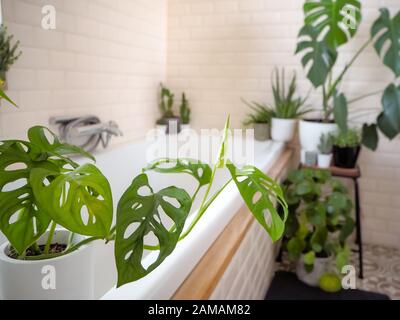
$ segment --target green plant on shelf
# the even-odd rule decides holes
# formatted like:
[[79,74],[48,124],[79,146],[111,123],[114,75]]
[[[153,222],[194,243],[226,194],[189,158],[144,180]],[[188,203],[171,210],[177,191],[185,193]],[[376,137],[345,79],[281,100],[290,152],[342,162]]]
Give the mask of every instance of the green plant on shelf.
[[297,261],[303,256],[306,271],[312,272],[316,258],[335,257],[338,273],[341,274],[342,269],[348,262],[350,251],[346,241],[354,229],[354,221],[351,215],[353,205],[347,189],[340,181],[332,178],[328,170],[320,170],[304,169],[291,172],[284,184],[284,190],[289,208],[289,213],[285,231],[284,246],[291,261]]
[[22,54],[22,52],[18,50],[19,45],[20,41],[16,41],[13,45],[12,42],[14,36],[8,34],[7,26],[1,25],[0,28],[0,81],[1,87],[5,83],[6,79],[6,74],[11,66],[17,61]]
[[162,114],[162,117],[159,121],[160,124],[164,123],[165,119],[169,118],[174,117],[173,109],[174,101],[174,94],[167,88],[162,84],[160,84],[161,91],[160,92],[160,98],[159,107]]
[[320,142],[318,146],[318,151],[319,149],[320,154],[327,155],[331,154],[332,153],[333,145],[333,138],[331,135],[327,134],[322,134],[320,138]]
[[188,124],[190,123],[190,119],[191,111],[189,107],[189,102],[186,97],[185,93],[182,93],[182,98],[180,108],[180,115],[181,123],[184,124]]
[[[314,87],[322,91],[323,120],[328,123],[333,117],[341,130],[345,132],[348,128],[349,108],[350,104],[375,95],[383,93],[382,100],[382,108],[375,123],[363,123],[362,142],[366,147],[375,150],[379,143],[378,129],[389,139],[395,138],[400,132],[400,88],[397,84],[400,72],[400,10],[392,16],[387,8],[380,9],[380,14],[373,24],[368,38],[354,54],[352,58],[337,72],[333,72],[339,60],[340,48],[355,37],[362,19],[362,5],[360,0],[306,0],[304,6],[304,25],[300,30],[296,54],[302,53],[302,65],[306,70],[308,78]],[[385,66],[393,72],[395,79],[385,89],[363,94],[358,97],[348,100],[343,92],[339,89],[345,76],[364,51],[372,45]],[[371,112],[378,112],[377,108],[353,111],[355,118]]]
[[[284,231],[288,211],[281,186],[254,166],[236,167],[226,156],[229,133],[229,118],[225,126],[218,159],[213,166],[191,159],[163,159],[152,162],[134,179],[119,201],[116,212],[116,223],[113,227],[113,203],[112,192],[108,180],[96,166],[90,163],[79,165],[69,156],[78,155],[94,160],[93,156],[78,147],[62,143],[48,128],[37,126],[28,130],[28,141],[16,140],[2,141],[0,145],[0,228],[7,238],[18,259],[25,260],[44,260],[66,255],[95,240],[115,241],[115,258],[118,274],[118,287],[145,277],[159,266],[175,249],[177,243],[185,238],[193,229],[207,210],[231,181],[235,184],[244,201],[256,219],[266,231],[274,242],[280,239]],[[189,175],[197,181],[198,187],[191,196],[186,190],[173,185],[161,190],[154,190],[150,184],[146,173],[150,171],[166,174],[178,173]],[[71,231],[70,241],[63,252],[49,252],[57,225]],[[221,189],[211,193],[215,176],[218,170],[228,170],[230,178]],[[204,187],[205,194],[192,222],[186,225],[193,202]],[[157,259],[149,266],[144,267],[142,259],[144,250],[152,250],[158,253]],[[152,233],[158,241],[158,245],[147,243],[146,236]],[[48,232],[46,244],[43,248],[38,246],[37,241]],[[74,234],[85,235],[86,239],[73,245]],[[86,210],[87,218],[82,217],[82,210]],[[268,212],[270,219],[266,220],[265,213]],[[172,220],[172,225],[167,224],[166,220]]]
[[266,105],[255,102],[251,102],[251,103],[244,100],[242,100],[253,112],[247,115],[246,119],[243,121],[243,125],[246,127],[256,124],[271,124],[272,112]]
[[361,145],[361,134],[360,130],[356,129],[349,129],[346,131],[341,131],[341,130],[336,134],[332,135],[333,143],[336,146],[342,148],[352,148],[357,147]]

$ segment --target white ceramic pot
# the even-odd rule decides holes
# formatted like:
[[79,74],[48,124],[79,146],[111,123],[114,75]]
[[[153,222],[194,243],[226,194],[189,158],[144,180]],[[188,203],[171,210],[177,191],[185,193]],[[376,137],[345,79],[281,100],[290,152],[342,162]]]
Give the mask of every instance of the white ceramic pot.
[[[70,254],[52,259],[40,261],[23,261],[10,258],[7,254],[9,247],[9,243],[4,243],[0,248],[0,292],[3,299],[18,300],[64,300],[77,299],[82,300],[93,299],[94,277],[93,252],[91,245],[83,246],[76,251]],[[67,230],[57,230],[54,235],[54,243],[66,244],[69,234]],[[74,242],[76,243],[86,238],[77,235]],[[42,237],[37,244],[44,244],[46,237]]]
[[329,270],[331,262],[331,257],[325,258],[315,258],[314,266],[312,272],[307,272],[304,265],[304,255],[298,261],[296,267],[296,274],[299,280],[311,286],[319,286],[319,281],[322,275]]
[[332,160],[333,155],[331,154],[325,155],[327,154],[318,154],[318,167],[321,168],[329,168],[331,166]]
[[335,123],[330,123],[314,122],[305,120],[301,120],[299,126],[299,133],[301,148],[306,151],[312,151],[317,152],[320,141],[322,134],[328,134],[336,132],[339,129]]
[[164,125],[158,124],[157,123],[156,128],[160,133],[165,134],[167,130],[167,126],[166,124]]
[[181,124],[181,131],[190,130],[191,129],[190,124]]
[[296,119],[284,119],[272,118],[271,129],[271,134],[272,140],[279,142],[288,142],[292,140],[293,139],[296,127],[297,121]]

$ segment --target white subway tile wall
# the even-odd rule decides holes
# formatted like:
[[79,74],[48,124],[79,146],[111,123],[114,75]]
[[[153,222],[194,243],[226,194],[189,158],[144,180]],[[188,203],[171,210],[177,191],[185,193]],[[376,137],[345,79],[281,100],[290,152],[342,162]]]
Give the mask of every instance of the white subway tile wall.
[[[270,74],[275,66],[285,66],[287,70],[296,69],[299,75],[299,88],[305,96],[311,86],[304,76],[299,57],[294,56],[297,35],[302,23],[302,0],[169,0],[168,9],[168,59],[167,66],[168,84],[177,92],[185,90],[191,102],[193,123],[194,127],[222,127],[228,113],[231,114],[234,126],[239,127],[248,110],[240,99],[272,102]],[[400,188],[400,138],[390,142],[382,138],[378,152],[363,151],[360,161],[363,175],[361,182],[364,236],[366,241],[384,245],[400,247],[400,201],[398,196]],[[391,72],[383,66],[371,46],[360,58],[346,78],[342,87],[350,98],[385,87],[393,78]],[[348,45],[342,48],[339,64],[343,66],[366,39],[372,22],[378,15],[380,6],[388,6],[394,14],[400,9],[400,0],[370,0],[362,1],[364,8],[363,22],[356,38]],[[374,117],[374,113],[367,115],[362,109],[379,108],[381,96],[376,96],[352,105],[351,120],[356,124]],[[310,103],[316,108],[320,108],[320,95],[312,93]]]
[[[114,144],[143,137],[148,129],[154,126],[155,121],[158,116],[157,91],[159,83],[166,80],[167,28],[167,0],[116,0],[110,1],[96,0],[2,0],[4,22],[10,31],[21,43],[23,54],[7,75],[8,93],[19,105],[19,109],[14,109],[3,106],[0,110],[0,138],[24,138],[26,130],[34,124],[48,125],[49,116],[94,114],[100,116],[103,121],[115,120],[124,133],[124,137],[112,139]],[[46,30],[42,29],[42,8],[46,5],[53,5],[56,10],[56,30]]]

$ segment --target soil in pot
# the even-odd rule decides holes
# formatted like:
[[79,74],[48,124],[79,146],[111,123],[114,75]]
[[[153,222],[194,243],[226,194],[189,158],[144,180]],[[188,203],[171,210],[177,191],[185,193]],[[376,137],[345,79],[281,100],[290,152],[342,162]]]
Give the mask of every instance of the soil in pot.
[[343,148],[336,146],[333,147],[333,152],[334,162],[335,166],[342,168],[354,168],[356,165],[359,155],[361,148],[360,146],[356,147],[349,147]]
[[[68,246],[64,244],[54,243],[56,244],[52,244],[49,249],[49,254],[54,254],[61,253],[65,251],[67,247]],[[12,248],[10,248],[9,253],[8,251],[7,256],[13,259],[18,259],[18,253]],[[37,256],[37,255],[34,250],[33,250],[30,248],[26,250],[26,256],[28,257],[32,257]],[[42,252],[44,251],[45,247],[45,245],[40,245],[39,248]]]

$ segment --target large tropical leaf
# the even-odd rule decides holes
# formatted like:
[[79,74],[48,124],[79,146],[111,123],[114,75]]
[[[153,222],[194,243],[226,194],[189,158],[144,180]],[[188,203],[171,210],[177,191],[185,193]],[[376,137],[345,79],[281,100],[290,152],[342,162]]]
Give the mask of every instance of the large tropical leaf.
[[385,8],[380,9],[381,15],[375,22],[372,27],[371,31],[371,35],[374,39],[376,37],[374,46],[377,52],[381,57],[385,65],[387,66],[395,73],[396,77],[400,77],[400,10],[392,20],[390,16],[390,12]]
[[323,40],[327,42],[329,46],[336,49],[338,47],[348,42],[356,33],[361,20],[361,3],[357,0],[309,0],[304,4],[305,24],[313,26],[318,32],[318,36],[324,35]]
[[113,211],[111,188],[108,181],[98,169],[94,165],[86,164],[72,171],[61,174],[53,170],[42,169],[42,168],[33,169],[30,174],[30,179],[34,195],[37,200],[39,207],[43,210],[58,224],[73,232],[83,235],[105,237],[109,236],[112,221]]
[[397,134],[400,132],[400,84],[397,88],[395,84],[390,84],[386,89],[383,95],[382,100],[383,110],[383,114],[386,119],[390,124],[390,127],[394,129]]
[[37,146],[40,152],[38,156],[44,158],[55,156],[63,159],[73,164],[75,164],[65,156],[73,155],[79,155],[90,159],[95,160],[91,154],[76,146],[67,144],[65,143],[61,143],[57,136],[51,131],[48,128],[40,126],[36,126],[28,129],[28,137],[30,141],[33,145]]
[[[279,240],[283,234],[288,214],[288,207],[284,197],[283,192],[279,184],[267,176],[258,169],[251,166],[247,166],[240,170],[231,163],[227,163],[227,167],[239,191],[247,206],[260,224],[263,226],[270,236],[273,241]],[[277,210],[276,204],[280,208]],[[278,213],[282,211],[282,215]]]
[[[149,184],[147,175],[141,174],[133,180],[131,185],[122,197],[118,205],[117,216],[117,223],[115,249],[115,256],[118,273],[118,287],[130,282],[135,281],[147,275],[161,264],[172,252],[175,248],[191,208],[191,199],[185,190],[174,187],[170,187],[154,193]],[[149,245],[144,238],[148,235],[156,236],[158,241],[159,253],[157,259],[149,266],[143,266],[142,261],[145,244]],[[176,227],[169,230],[170,226],[166,225],[166,216]],[[146,195],[141,194],[144,187],[150,193]]]
[[32,191],[29,174],[32,168],[42,168],[56,171],[58,168],[49,162],[33,162],[29,156],[29,152],[31,148],[31,144],[21,141],[3,141],[0,146],[0,229],[20,255],[39,238],[46,230],[51,220],[38,205]]
[[198,181],[200,186],[203,186],[209,184],[211,180],[212,171],[211,167],[207,164],[203,163],[198,160],[190,159],[170,159],[167,158],[163,159],[156,160],[151,163],[145,168],[143,170],[144,172],[149,171],[153,171],[161,173],[185,173],[190,175],[194,177]]
[[363,125],[362,134],[362,144],[368,148],[374,151],[376,150],[378,145],[379,139],[378,133],[377,126],[376,124],[365,124]]
[[344,94],[342,93],[338,95],[335,94],[334,99],[334,109],[333,109],[335,120],[336,123],[342,132],[347,132],[348,128],[348,105],[347,100]]
[[336,61],[337,57],[337,51],[330,46],[327,42],[321,41],[318,40],[319,33],[318,29],[310,25],[306,25],[301,30],[299,34],[300,41],[297,46],[296,53],[304,52],[302,60],[302,64],[304,68],[308,69],[307,76],[314,86],[314,87],[318,87],[324,84],[328,76],[328,75]]

